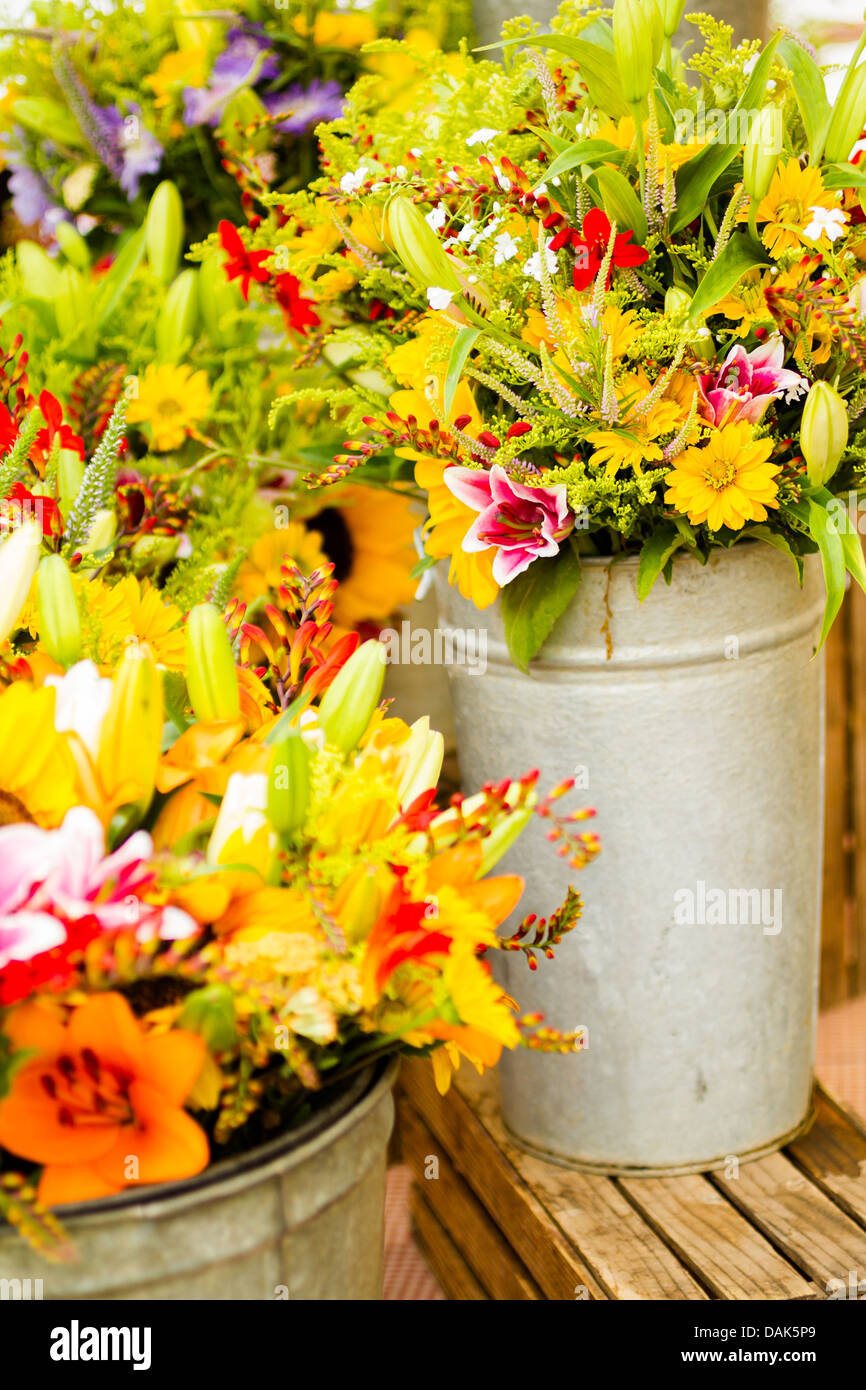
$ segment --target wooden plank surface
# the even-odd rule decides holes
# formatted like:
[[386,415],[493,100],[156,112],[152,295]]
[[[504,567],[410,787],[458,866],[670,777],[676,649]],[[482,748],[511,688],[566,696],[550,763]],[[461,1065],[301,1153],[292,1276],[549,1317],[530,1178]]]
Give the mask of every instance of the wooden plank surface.
[[417,1185],[413,1185],[410,1206],[410,1213],[416,1238],[429,1263],[435,1271],[437,1280],[448,1299],[459,1301],[488,1301],[489,1297],[452,1240],[448,1232],[425,1201]]
[[447,1155],[410,1105],[404,1104],[401,1114],[401,1140],[404,1156],[412,1169],[424,1201],[447,1228],[453,1242],[491,1298],[506,1301],[539,1300],[544,1296],[502,1232],[457,1172]]
[[[601,1298],[623,1300],[705,1300],[707,1293],[609,1179],[576,1173],[528,1155],[508,1139],[499,1116],[495,1080],[489,1072],[483,1079],[463,1068],[444,1104],[429,1079],[415,1064],[410,1081],[412,1100],[544,1289],[547,1299]],[[563,1282],[561,1264],[553,1278],[539,1264],[539,1250],[548,1251],[550,1239],[559,1254],[565,1252],[570,1284]],[[484,1160],[473,1147],[472,1135],[484,1134]],[[516,1209],[514,1196],[520,1193],[520,1208]],[[490,1196],[493,1186],[496,1190],[492,1206]]]
[[813,1286],[771,1245],[705,1176],[693,1175],[670,1178],[620,1179],[617,1184],[640,1213],[683,1262],[719,1300],[764,1299],[768,1300],[813,1299]]
[[784,1154],[779,1153],[740,1166],[736,1179],[712,1173],[711,1180],[770,1241],[824,1290],[830,1280],[846,1279],[850,1270],[866,1270],[866,1231],[851,1218]]
[[845,1109],[819,1089],[815,1096],[816,1121],[809,1132],[789,1146],[788,1154],[816,1185],[854,1220],[866,1227],[866,1131],[855,1123]]

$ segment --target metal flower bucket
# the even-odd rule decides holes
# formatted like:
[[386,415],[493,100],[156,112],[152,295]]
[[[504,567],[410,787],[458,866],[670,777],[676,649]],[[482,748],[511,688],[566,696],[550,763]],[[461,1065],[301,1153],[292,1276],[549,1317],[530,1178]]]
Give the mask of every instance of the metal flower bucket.
[[[595,805],[604,852],[580,877],[585,913],[552,962],[530,975],[519,956],[505,956],[501,981],[527,1011],[542,1011],[552,1027],[584,1030],[581,1055],[546,1055],[521,1049],[504,1057],[500,1067],[505,1121],[522,1145],[567,1164],[605,1172],[697,1171],[777,1148],[806,1122],[809,1109],[816,1022],[823,800],[823,661],[813,656],[824,601],[819,568],[810,558],[801,590],[790,559],[758,541],[713,553],[705,568],[689,555],[676,558],[670,587],[660,580],[644,604],[637,603],[637,561],[587,560],[576,597],[527,677],[508,662],[498,606],[481,614],[439,581],[444,621],[487,628],[487,670],[483,676],[452,670],[459,757],[467,788],[538,766],[545,787],[574,775],[580,803]],[[522,910],[549,915],[575,876],[544,842],[544,825],[538,820],[502,863],[526,878]]]
[[51,1264],[27,1247],[10,1227],[0,1227],[0,1280],[6,1297],[123,1300],[376,1300],[382,1297],[385,1169],[394,1112],[392,1094],[397,1062],[374,1072],[370,1067],[302,1127],[249,1153],[215,1164],[197,1178],[59,1208],[58,1214],[75,1245],[78,1258],[69,1264]]

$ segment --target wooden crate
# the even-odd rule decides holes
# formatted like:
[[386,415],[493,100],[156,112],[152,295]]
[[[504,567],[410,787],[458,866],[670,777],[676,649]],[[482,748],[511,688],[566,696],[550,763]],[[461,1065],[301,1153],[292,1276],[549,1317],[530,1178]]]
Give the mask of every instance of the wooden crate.
[[404,1064],[397,1097],[402,1158],[413,1168],[412,1216],[418,1238],[446,1295],[459,1300],[755,1300],[827,1299],[831,1290],[866,1277],[866,1127],[851,1111],[818,1088],[815,1120],[811,1130],[782,1152],[739,1167],[739,1172],[669,1178],[608,1178],[577,1173],[527,1154],[507,1138],[499,1113],[494,1075],[479,1079],[464,1066],[446,1098],[437,1094],[428,1062]]

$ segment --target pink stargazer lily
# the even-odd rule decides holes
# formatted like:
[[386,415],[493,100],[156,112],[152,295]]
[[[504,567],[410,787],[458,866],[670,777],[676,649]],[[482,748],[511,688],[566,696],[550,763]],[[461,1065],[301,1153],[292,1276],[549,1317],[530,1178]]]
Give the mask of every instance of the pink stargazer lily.
[[467,553],[479,552],[495,546],[498,550],[492,569],[493,579],[502,587],[524,572],[535,559],[558,554],[559,544],[573,529],[574,521],[567,504],[565,484],[548,487],[525,485],[513,480],[501,465],[493,465],[489,471],[458,466],[446,467],[443,480],[456,498],[479,513],[463,540],[462,549]]
[[12,961],[25,961],[65,943],[69,926],[89,920],[99,932],[134,927],[139,938],[179,939],[197,933],[197,924],[182,910],[148,903],[139,894],[154,880],[152,839],[144,830],[134,834],[118,849],[106,857],[102,825],[90,808],[76,807],[68,811],[61,827],[50,831],[30,823],[16,823],[0,828],[0,971]]
[[702,374],[698,379],[700,399],[699,406],[702,417],[716,426],[741,420],[757,423],[772,400],[784,395],[787,402],[793,401],[809,387],[806,379],[796,372],[783,368],[785,349],[781,337],[776,335],[748,353],[741,344],[731,349],[717,373]]

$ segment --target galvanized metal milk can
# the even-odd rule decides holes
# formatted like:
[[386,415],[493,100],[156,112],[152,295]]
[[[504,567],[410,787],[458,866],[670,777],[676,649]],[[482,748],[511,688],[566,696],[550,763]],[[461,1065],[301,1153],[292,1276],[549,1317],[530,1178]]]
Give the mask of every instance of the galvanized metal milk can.
[[487,632],[487,667],[483,675],[455,665],[451,673],[462,778],[467,789],[539,766],[544,788],[574,775],[577,804],[595,805],[603,853],[578,876],[553,854],[538,819],[501,864],[527,880],[521,911],[549,915],[574,879],[586,902],[582,920],[549,961],[530,974],[520,954],[507,954],[499,967],[502,982],[526,1010],[540,1010],[553,1027],[584,1030],[584,1050],[564,1057],[517,1049],[500,1064],[505,1123],[524,1146],[567,1164],[610,1172],[695,1171],[776,1148],[803,1125],[809,1111],[816,1024],[823,802],[823,661],[813,656],[824,602],[820,568],[810,557],[802,589],[790,559],[760,542],[745,542],[714,552],[705,568],[690,555],[676,558],[670,587],[660,580],[642,606],[637,600],[637,562],[587,559],[576,598],[526,676],[512,666],[505,648],[498,606],[480,613],[439,579],[443,622]]

